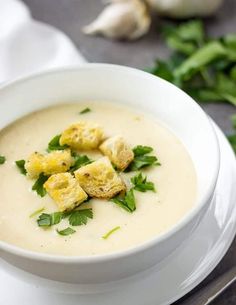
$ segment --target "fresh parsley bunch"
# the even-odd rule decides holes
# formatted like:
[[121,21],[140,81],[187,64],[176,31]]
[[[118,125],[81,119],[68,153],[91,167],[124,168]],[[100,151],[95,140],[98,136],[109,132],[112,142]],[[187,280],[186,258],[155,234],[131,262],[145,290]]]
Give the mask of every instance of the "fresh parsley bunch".
[[201,102],[228,102],[236,106],[236,34],[229,34],[217,39],[213,39],[206,36],[202,21],[198,20],[195,20],[183,23],[178,26],[168,25],[163,28],[163,33],[167,46],[173,50],[172,56],[165,61],[157,59],[153,67],[147,70],[153,74],[159,76],[177,85],[197,100]]
[[[188,22],[183,23],[178,26],[168,25],[163,28],[163,35],[168,46],[173,51],[170,57],[165,61],[157,59],[152,67],[146,70],[153,74],[173,83],[182,89],[190,95],[196,100],[200,102],[228,102],[236,107],[236,34],[229,34],[219,38],[215,39],[210,38],[206,35],[202,21],[198,20],[193,20]],[[227,136],[236,154],[236,116],[233,116],[233,126],[235,131],[233,135]]]

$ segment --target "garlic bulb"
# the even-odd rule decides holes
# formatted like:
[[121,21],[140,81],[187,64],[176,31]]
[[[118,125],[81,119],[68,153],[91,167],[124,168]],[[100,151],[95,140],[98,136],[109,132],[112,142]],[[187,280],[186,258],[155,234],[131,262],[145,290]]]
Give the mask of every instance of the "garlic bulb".
[[220,6],[222,4],[223,0],[146,0],[154,11],[157,11],[159,14],[175,18],[185,18],[197,16],[207,16],[213,14]]
[[107,37],[120,39],[124,38],[132,40],[140,37],[147,33],[150,27],[151,19],[147,6],[145,2],[141,0],[111,0],[109,5],[105,7],[104,11],[98,16],[96,20],[89,25],[83,28],[83,32],[90,35],[101,34]]

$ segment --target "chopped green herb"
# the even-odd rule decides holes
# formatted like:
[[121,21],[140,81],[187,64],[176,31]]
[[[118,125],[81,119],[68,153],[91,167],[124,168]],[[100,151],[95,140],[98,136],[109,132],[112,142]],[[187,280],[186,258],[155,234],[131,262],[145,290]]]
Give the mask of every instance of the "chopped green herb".
[[145,156],[139,156],[135,157],[131,164],[130,165],[128,169],[132,171],[135,171],[148,166],[156,165],[160,165],[160,163],[158,161],[157,157],[153,156],[143,155]]
[[210,64],[215,60],[223,58],[226,54],[225,48],[223,46],[220,42],[216,41],[211,41],[198,50],[194,53],[188,58],[178,67],[174,70],[174,76],[175,78],[179,78],[185,80],[189,80],[189,79],[203,68]]
[[201,102],[215,102],[219,101],[219,102],[223,101],[223,97],[219,94],[215,88],[186,88],[185,91],[195,99]]
[[44,185],[44,183],[48,180],[49,176],[47,176],[42,173],[41,173],[38,178],[34,184],[32,188],[33,191],[36,191],[39,196],[44,197],[46,194],[47,193],[46,190],[43,185]]
[[134,194],[133,189],[132,189],[128,191],[125,196],[125,201],[129,209],[132,211],[136,210],[136,207]]
[[129,166],[125,171],[127,172],[131,171],[135,171],[148,166],[155,165],[160,165],[156,156],[154,156],[146,155],[153,151],[153,148],[146,146],[139,145],[133,148],[134,155],[134,159]]
[[120,229],[122,228],[119,226],[118,226],[114,228],[102,236],[103,239],[107,239],[115,232]]
[[63,218],[64,218],[64,214],[61,212],[55,212],[50,215],[51,217],[51,226],[56,224],[60,223]]
[[174,80],[173,77],[173,73],[169,64],[169,63],[163,61],[159,59],[155,61],[155,65],[151,68],[145,69],[145,71],[160,77],[168,81],[172,82]]
[[216,77],[216,89],[219,95],[222,96],[222,100],[224,100],[224,99],[236,106],[236,82],[235,82],[228,77],[222,73],[218,73]]
[[230,71],[230,78],[234,81],[236,82],[236,65],[233,67],[232,68]]
[[91,109],[87,107],[88,108],[86,108],[79,112],[80,114],[84,114],[92,111],[91,110]]
[[198,20],[194,20],[182,23],[178,26],[174,25],[168,25],[163,28],[163,33],[167,44],[173,51],[169,59],[165,61],[157,59],[152,68],[148,69],[149,72],[157,76],[159,76],[173,83],[181,88],[194,98],[200,102],[227,102],[236,105],[236,34],[229,34],[217,39],[208,38],[205,34],[202,21]]
[[[49,214],[44,213],[40,215],[37,221],[39,226],[47,226],[47,227],[55,225],[61,222],[61,220],[65,218],[69,218],[69,221],[70,225],[75,226],[84,225],[82,224],[87,224],[87,222],[88,218],[92,219],[93,217],[93,213],[91,207],[90,209],[72,210],[74,211],[64,212],[56,212]],[[41,211],[36,211],[39,212]]]
[[93,214],[92,209],[82,209],[80,210],[76,210],[72,211],[70,216],[69,217],[69,223],[71,226],[75,226],[86,225],[89,217],[91,219],[93,218]]
[[60,145],[60,139],[61,135],[56,135],[48,144],[48,146],[47,151],[50,152],[56,150],[63,150],[69,147],[66,145]]
[[[51,214],[42,213],[39,217],[37,221],[39,226],[51,226],[60,223],[60,221],[64,218],[64,214],[61,212],[55,212]],[[40,212],[42,211],[38,211],[36,212]]]
[[26,169],[25,168],[25,160],[17,160],[19,161],[15,161],[15,163],[19,170],[21,174],[26,175],[27,173]]
[[59,230],[57,228],[57,232],[59,235],[66,236],[73,234],[76,232],[75,230],[69,227],[65,228],[67,229]]
[[37,220],[38,226],[43,227],[47,227],[51,226],[51,215],[49,214],[44,213],[42,214],[41,214]]
[[123,198],[119,196],[117,196],[109,200],[113,202],[125,210],[131,213],[135,211],[136,209],[136,205],[135,200],[134,193],[133,189],[132,189],[127,192],[126,193],[125,197]]
[[135,156],[140,156],[145,155],[153,151],[153,148],[148,146],[145,146],[139,145],[135,147],[134,146],[133,151]]
[[[192,46],[200,45],[204,42],[205,36],[202,20],[193,20],[188,22],[183,23],[178,26],[170,25],[163,27],[163,33],[167,40],[167,45],[168,43],[168,38],[175,36],[181,43],[188,42],[196,43]],[[177,47],[177,51],[183,52],[182,51],[182,46],[180,50]],[[176,48],[174,47],[172,48],[176,50]]]
[[74,154],[73,156],[75,161],[73,166],[71,166],[70,171],[73,172],[78,169],[82,166],[84,166],[93,162],[87,155],[80,155]]
[[32,218],[39,214],[45,210],[44,206],[43,208],[41,208],[32,213],[29,217]]
[[1,165],[5,163],[6,159],[5,157],[0,155],[0,165]]
[[134,189],[141,192],[145,192],[150,190],[155,192],[155,187],[153,182],[147,181],[147,177],[142,175],[142,173],[138,173],[137,175],[131,178],[131,181],[134,186]]

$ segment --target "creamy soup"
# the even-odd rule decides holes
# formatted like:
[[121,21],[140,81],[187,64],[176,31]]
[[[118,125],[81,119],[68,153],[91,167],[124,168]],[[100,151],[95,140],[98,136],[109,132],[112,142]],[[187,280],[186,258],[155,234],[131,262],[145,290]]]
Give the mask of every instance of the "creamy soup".
[[[93,255],[104,254],[131,248],[155,237],[171,228],[186,215],[195,204],[197,189],[197,181],[193,162],[183,145],[174,134],[160,123],[147,115],[141,114],[130,108],[109,103],[102,103],[91,102],[87,103],[59,105],[33,113],[13,123],[0,132],[0,155],[6,156],[6,162],[0,166],[0,175],[1,179],[0,188],[1,199],[0,204],[0,239],[17,246],[39,252],[63,255]],[[44,213],[51,213],[57,211],[57,204],[47,195],[42,198],[31,190],[33,181],[20,173],[15,164],[16,160],[25,159],[34,151],[45,152],[48,142],[69,125],[80,120],[96,122],[102,126],[107,137],[121,134],[133,148],[138,145],[147,145],[153,148],[152,154],[157,156],[162,166],[151,166],[141,171],[155,184],[156,192],[150,191],[144,192],[134,191],[136,202],[136,209],[133,213],[129,213],[114,203],[107,200],[94,199],[82,204],[81,208],[93,208],[93,219],[88,219],[88,224],[74,227],[76,231],[73,235],[63,236],[59,235],[56,230],[61,230],[68,227],[68,220],[64,219],[57,225],[45,229],[37,225],[37,215],[29,217],[36,210],[44,208]],[[99,152],[86,152],[87,155],[94,160],[102,156]],[[126,181],[137,173],[130,172],[120,174]],[[120,227],[107,238],[101,238],[116,227]],[[92,111],[82,114],[78,113],[88,106]]]

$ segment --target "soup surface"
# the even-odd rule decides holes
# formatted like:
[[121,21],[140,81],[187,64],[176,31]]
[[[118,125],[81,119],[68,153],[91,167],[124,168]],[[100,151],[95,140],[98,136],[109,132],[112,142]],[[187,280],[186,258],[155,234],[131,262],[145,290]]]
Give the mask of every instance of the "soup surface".
[[[130,108],[111,103],[89,102],[85,103],[60,105],[33,113],[11,124],[0,132],[0,155],[6,156],[6,162],[0,166],[0,192],[1,196],[0,207],[0,239],[23,248],[45,253],[76,256],[105,254],[126,249],[142,243],[168,230],[178,222],[195,204],[197,189],[197,182],[195,170],[191,159],[184,147],[175,135],[166,128],[147,115],[141,114]],[[152,154],[156,154],[162,166],[152,166],[141,171],[155,184],[156,192],[143,192],[134,191],[136,200],[136,211],[129,213],[110,201],[97,199],[93,199],[82,205],[93,209],[93,219],[89,219],[87,224],[76,227],[76,233],[66,236],[60,236],[55,229],[61,230],[68,226],[66,218],[58,224],[47,229],[40,228],[37,223],[37,216],[29,217],[35,211],[44,207],[44,213],[51,213],[57,211],[57,206],[48,195],[42,198],[31,190],[33,181],[25,176],[21,175],[15,164],[16,160],[25,159],[34,151],[45,152],[48,142],[70,124],[81,120],[96,122],[102,126],[107,136],[122,135],[132,147],[139,145],[151,146],[154,150]],[[85,152],[88,156],[94,159],[101,157],[100,152]],[[115,227],[120,227],[106,239],[101,237]],[[125,179],[132,177],[135,173],[121,173]],[[88,106],[92,111],[82,114],[78,113]]]

